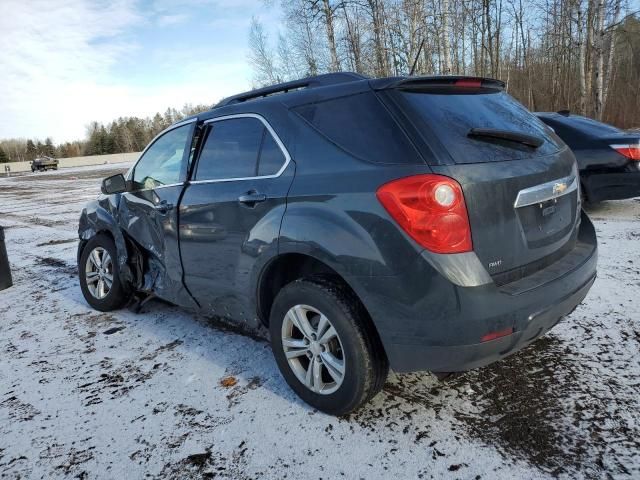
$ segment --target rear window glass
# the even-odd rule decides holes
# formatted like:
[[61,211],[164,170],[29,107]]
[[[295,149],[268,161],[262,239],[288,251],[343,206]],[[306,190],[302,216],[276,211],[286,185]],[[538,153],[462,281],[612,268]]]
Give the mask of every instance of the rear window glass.
[[624,133],[623,131],[613,126],[585,117],[577,115],[573,115],[569,117],[564,117],[559,121],[565,124],[570,128],[574,128],[582,132],[587,133],[593,136],[601,136],[616,135]]
[[376,163],[390,164],[399,163],[412,163],[421,162],[418,158],[415,150],[403,132],[372,91],[353,95],[295,107],[293,111],[302,117],[332,142],[349,153],[361,159]]
[[[398,93],[407,104],[407,108],[417,115],[419,122],[423,122],[444,146],[456,163],[478,163],[533,158],[557,152],[559,148],[551,133],[544,124],[510,96],[504,92],[490,93],[471,93],[467,94],[406,92]],[[542,138],[545,142],[536,149],[513,142],[498,140],[471,138],[466,136],[472,128],[496,129],[522,133]],[[425,134],[425,140],[429,143],[429,134]]]

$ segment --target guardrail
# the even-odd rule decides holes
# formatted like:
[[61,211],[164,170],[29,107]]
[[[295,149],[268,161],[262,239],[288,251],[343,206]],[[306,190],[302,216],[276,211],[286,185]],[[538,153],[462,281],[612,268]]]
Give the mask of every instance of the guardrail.
[[[83,166],[97,165],[127,162],[133,162],[139,157],[140,152],[126,153],[103,155],[88,156],[65,158],[59,158],[58,168],[63,168]],[[7,175],[17,173],[31,171],[31,162],[10,162],[3,164],[1,172]]]

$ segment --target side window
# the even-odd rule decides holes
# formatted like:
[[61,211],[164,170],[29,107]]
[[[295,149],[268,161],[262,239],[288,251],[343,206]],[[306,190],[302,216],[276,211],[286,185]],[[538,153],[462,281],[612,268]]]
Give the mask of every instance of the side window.
[[332,142],[352,155],[371,162],[384,164],[420,162],[414,149],[403,132],[374,93],[370,91],[299,106],[291,109]]
[[261,121],[256,118],[247,117],[224,120],[213,122],[201,151],[194,180],[207,180],[243,178],[276,174],[285,162],[285,157],[271,134]]
[[203,180],[240,178],[256,176],[257,163],[263,134],[264,126],[260,121],[254,118],[236,118],[214,122],[205,140],[198,162],[195,180]]
[[152,189],[164,185],[180,183],[184,167],[185,149],[190,143],[191,124],[173,129],[156,140],[149,148],[135,166],[133,177],[133,181],[136,189]]
[[264,132],[264,137],[260,154],[258,166],[258,176],[272,175],[276,174],[283,165],[286,159],[282,151],[269,131],[265,127]]

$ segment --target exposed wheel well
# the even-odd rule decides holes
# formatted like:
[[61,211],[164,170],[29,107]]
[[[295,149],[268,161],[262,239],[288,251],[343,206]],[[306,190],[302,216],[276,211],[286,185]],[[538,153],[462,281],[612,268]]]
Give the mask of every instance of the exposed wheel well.
[[344,282],[338,273],[327,265],[320,261],[312,257],[302,254],[291,253],[282,255],[273,260],[267,267],[260,278],[258,286],[257,304],[258,308],[258,316],[265,326],[268,326],[270,313],[273,302],[280,289],[289,283],[303,277],[314,275],[325,275],[334,277],[338,280]]
[[[100,230],[95,232],[95,233],[91,238],[101,234],[104,234],[108,236],[111,240],[115,242],[115,240],[113,234],[107,229],[102,229]],[[79,241],[79,253],[81,253],[84,248],[84,247],[88,241],[88,239],[86,240],[81,238]]]
[[[78,263],[79,265],[79,260],[86,245],[89,240],[90,239],[84,239],[80,238],[78,246],[77,255]],[[103,229],[98,231],[91,238],[100,234],[104,234],[110,237],[113,242],[114,240],[113,234],[107,229]]]
[[[127,260],[125,264],[120,266],[121,278],[122,282],[128,283],[132,289],[136,290],[141,287],[148,258],[144,251],[126,232],[122,232],[122,236],[124,241],[124,247],[126,251]],[[94,236],[104,234],[112,240],[116,246],[116,250],[118,250],[118,243],[114,234],[109,228],[103,228],[95,232]],[[81,240],[79,250],[78,259],[87,241],[87,240]]]

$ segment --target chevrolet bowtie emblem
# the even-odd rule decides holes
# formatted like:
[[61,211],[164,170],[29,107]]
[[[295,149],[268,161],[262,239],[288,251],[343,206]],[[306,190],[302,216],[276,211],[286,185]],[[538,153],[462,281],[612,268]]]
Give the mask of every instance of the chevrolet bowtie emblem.
[[553,194],[555,195],[559,195],[561,194],[568,188],[566,183],[562,182],[564,183],[555,183],[553,187]]

